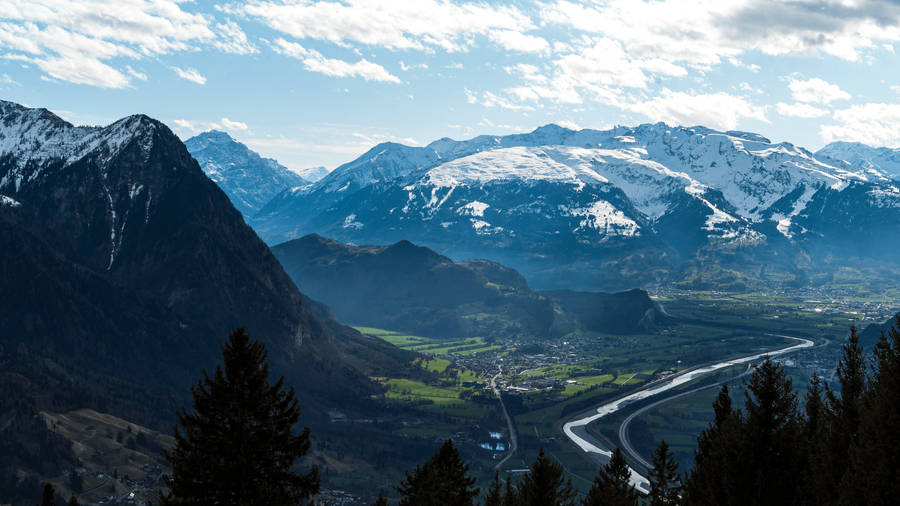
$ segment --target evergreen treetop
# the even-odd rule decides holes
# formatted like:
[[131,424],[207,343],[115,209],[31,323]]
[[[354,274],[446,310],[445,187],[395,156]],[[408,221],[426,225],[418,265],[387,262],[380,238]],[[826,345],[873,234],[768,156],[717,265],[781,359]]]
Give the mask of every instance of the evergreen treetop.
[[305,474],[298,473],[292,469],[296,460],[307,453],[310,447],[309,428],[297,436],[292,431],[300,416],[300,410],[293,388],[285,390],[282,378],[270,385],[266,346],[257,340],[252,341],[244,329],[240,328],[232,333],[223,349],[224,367],[218,365],[212,377],[205,370],[199,383],[192,387],[193,412],[181,409],[177,415],[180,427],[175,428],[175,448],[165,455],[173,469],[172,476],[164,478],[170,492],[160,498],[164,505],[198,504],[245,505],[295,505],[312,497],[319,490],[319,475],[315,467]]

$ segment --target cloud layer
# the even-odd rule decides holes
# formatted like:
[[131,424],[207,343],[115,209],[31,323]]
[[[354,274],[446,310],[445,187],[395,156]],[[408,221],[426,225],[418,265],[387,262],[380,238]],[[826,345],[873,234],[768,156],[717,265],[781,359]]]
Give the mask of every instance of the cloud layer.
[[[39,70],[42,80],[105,88],[131,88],[147,85],[150,78],[188,81],[183,86],[213,86],[217,74],[204,66],[203,54],[235,59],[280,58],[281,64],[330,78],[352,80],[410,98],[419,78],[442,78],[448,73],[478,77],[457,89],[461,104],[524,117],[543,111],[556,118],[591,106],[611,110],[630,121],[662,121],[733,129],[748,122],[816,120],[822,141],[869,138],[883,144],[900,145],[896,103],[866,95],[832,75],[807,75],[791,70],[791,62],[818,60],[863,68],[892,53],[900,38],[900,4],[890,0],[554,0],[484,2],[475,0],[227,0],[214,4],[176,0],[120,0],[113,6],[101,0],[0,0],[0,58]],[[789,64],[777,71],[764,66],[774,56]],[[225,118],[207,123],[240,130],[240,121],[229,125]],[[23,81],[14,74],[7,81],[17,83]]]

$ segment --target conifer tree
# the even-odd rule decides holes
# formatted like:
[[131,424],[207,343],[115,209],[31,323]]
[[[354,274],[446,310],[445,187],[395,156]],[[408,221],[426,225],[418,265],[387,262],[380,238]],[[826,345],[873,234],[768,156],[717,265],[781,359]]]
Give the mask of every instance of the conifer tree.
[[859,342],[856,326],[852,326],[848,342],[842,346],[842,354],[836,371],[840,390],[840,395],[825,384],[824,404],[820,420],[816,421],[820,432],[813,450],[815,454],[811,459],[810,493],[818,504],[827,505],[837,504],[839,487],[847,470],[847,456],[857,441],[860,421],[860,406],[866,386],[866,368],[864,351]]
[[74,493],[70,495],[69,503],[68,501],[67,506],[80,506]]
[[673,506],[680,503],[680,481],[677,473],[678,465],[669,449],[668,445],[663,439],[653,456],[653,467],[649,474],[650,489],[649,494],[650,506]]
[[55,494],[55,490],[53,486],[49,483],[45,483],[42,492],[42,499],[41,506],[55,506],[55,502],[54,498]]
[[807,434],[807,440],[813,442],[818,435],[822,425],[825,407],[823,402],[822,395],[823,391],[822,386],[822,381],[817,372],[814,372],[810,379],[805,398],[805,408],[807,420],[806,424]]
[[379,494],[373,506],[388,506],[388,503],[382,492],[379,492]]
[[500,480],[499,479],[499,472],[495,470],[495,476],[487,492],[483,506],[502,506],[503,499]]
[[[746,381],[745,404],[746,415],[743,427],[742,458],[740,464],[747,479],[746,487],[739,487],[740,494],[749,504],[770,505],[793,505],[799,502],[799,487],[794,473],[802,467],[804,446],[801,442],[802,432],[797,406],[797,396],[783,366],[766,358]],[[732,476],[732,480],[739,480],[742,476]]]
[[177,414],[180,427],[175,428],[175,448],[166,457],[173,469],[172,476],[165,479],[169,492],[160,498],[163,505],[204,504],[257,505],[295,505],[318,492],[319,477],[316,467],[303,475],[291,470],[296,460],[306,454],[310,447],[309,428],[297,436],[292,431],[300,416],[300,410],[293,388],[285,391],[282,378],[270,385],[266,347],[240,328],[233,332],[223,349],[224,367],[218,365],[212,377],[204,371],[201,381],[192,388],[193,412],[183,409]]
[[863,504],[871,506],[883,506],[895,504],[900,495],[900,401],[900,315],[886,334],[883,333],[875,350],[869,389],[864,393],[857,444],[853,447],[850,469],[840,487],[841,504]]
[[804,427],[806,450],[804,457],[805,461],[802,469],[798,471],[802,489],[802,503],[808,505],[821,505],[830,503],[836,498],[832,489],[834,485],[827,482],[824,477],[824,468],[826,459],[823,454],[824,448],[825,429],[827,425],[826,408],[822,397],[823,393],[822,380],[815,371],[809,381],[805,398],[805,406],[806,418]]
[[741,433],[743,421],[740,413],[733,409],[729,390],[726,383],[721,389],[713,404],[714,412],[714,420],[698,437],[695,452],[695,465],[685,481],[683,489],[684,495],[684,504],[711,506],[726,506],[732,504],[740,504],[735,499],[737,495],[739,471],[736,466],[740,456]]
[[630,484],[631,473],[624,455],[619,448],[616,448],[607,464],[601,468],[583,503],[584,506],[638,506],[638,494]]
[[401,495],[400,506],[436,506],[440,505],[451,506],[472,506],[479,492],[479,488],[472,488],[477,479],[468,475],[468,465],[464,464],[460,458],[458,451],[453,445],[452,441],[447,439],[438,452],[422,465],[417,467],[412,474],[406,472],[406,477],[396,489]]
[[519,504],[517,494],[516,488],[512,484],[511,480],[508,476],[505,483],[505,489],[503,497],[502,506],[516,506]]
[[564,480],[564,472],[562,466],[545,456],[544,450],[540,449],[538,457],[532,464],[528,473],[519,484],[517,488],[517,504],[524,506],[566,506],[574,504],[575,492],[570,481]]

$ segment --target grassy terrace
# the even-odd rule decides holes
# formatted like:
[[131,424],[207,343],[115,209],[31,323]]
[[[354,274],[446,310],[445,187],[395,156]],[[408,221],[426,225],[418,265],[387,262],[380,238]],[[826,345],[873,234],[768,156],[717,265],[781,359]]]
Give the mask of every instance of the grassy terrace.
[[353,327],[363,334],[375,336],[403,349],[414,351],[419,353],[439,355],[454,354],[465,355],[502,349],[500,345],[486,343],[482,337],[472,337],[457,339],[436,339],[420,336],[408,335],[398,332],[370,327]]

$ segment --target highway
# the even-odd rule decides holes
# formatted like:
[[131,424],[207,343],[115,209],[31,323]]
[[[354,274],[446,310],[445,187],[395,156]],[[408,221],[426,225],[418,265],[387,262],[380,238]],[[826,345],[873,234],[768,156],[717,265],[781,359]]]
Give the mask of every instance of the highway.
[[[597,438],[587,432],[587,426],[591,423],[620,410],[629,404],[655,396],[696,379],[721,369],[754,361],[766,357],[774,357],[811,347],[815,344],[810,340],[788,336],[776,335],[780,337],[799,341],[798,344],[745,356],[691,369],[649,384],[644,388],[601,405],[594,409],[578,414],[563,425],[564,435],[583,451],[592,456],[610,458],[613,451]],[[631,467],[631,485],[645,493],[649,492],[649,480]],[[638,459],[642,464],[647,462],[643,459]]]

